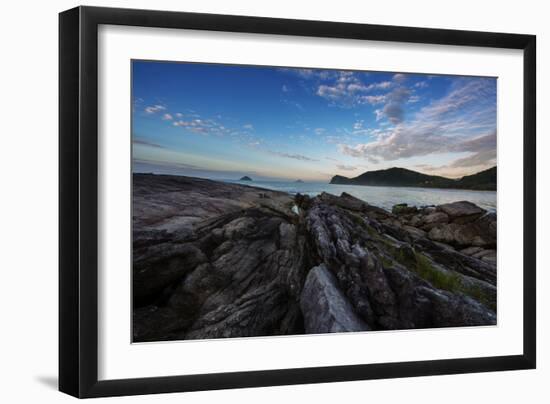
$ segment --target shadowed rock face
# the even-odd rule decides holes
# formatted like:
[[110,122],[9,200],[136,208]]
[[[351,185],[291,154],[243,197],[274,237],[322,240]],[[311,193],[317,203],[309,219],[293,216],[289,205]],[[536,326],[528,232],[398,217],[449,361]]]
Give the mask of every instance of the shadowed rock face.
[[[133,207],[133,329],[134,341],[149,341],[397,329],[496,324],[496,216],[483,212],[473,219],[472,206],[465,207],[467,220],[460,220],[460,206],[443,208],[399,209],[393,214],[344,193],[340,197],[324,193],[314,198],[300,195],[293,197],[284,193],[246,186],[185,177],[134,174]],[[452,234],[444,237],[431,233],[435,229]],[[457,227],[467,235],[459,239]]]

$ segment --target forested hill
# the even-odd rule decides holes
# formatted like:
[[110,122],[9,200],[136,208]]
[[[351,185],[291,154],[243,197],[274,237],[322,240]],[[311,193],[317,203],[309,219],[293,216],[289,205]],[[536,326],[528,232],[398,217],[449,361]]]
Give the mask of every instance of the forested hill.
[[364,185],[377,186],[397,186],[416,187],[439,188],[467,189],[476,190],[496,190],[497,166],[469,176],[465,176],[459,179],[452,179],[439,176],[428,175],[411,170],[396,167],[384,170],[370,171],[364,173],[354,178],[350,178],[338,175],[334,176],[329,183],[334,184]]

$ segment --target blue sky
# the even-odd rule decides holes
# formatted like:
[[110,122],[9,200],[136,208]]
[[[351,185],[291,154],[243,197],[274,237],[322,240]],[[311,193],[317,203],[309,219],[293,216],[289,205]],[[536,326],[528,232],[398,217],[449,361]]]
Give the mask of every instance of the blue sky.
[[373,72],[138,61],[132,62],[132,128],[134,171],[178,174],[219,179],[237,179],[244,174],[258,179],[327,181],[336,174],[352,177],[367,171],[395,167],[403,167],[430,174],[458,177],[477,172],[496,165],[496,79],[488,78]]

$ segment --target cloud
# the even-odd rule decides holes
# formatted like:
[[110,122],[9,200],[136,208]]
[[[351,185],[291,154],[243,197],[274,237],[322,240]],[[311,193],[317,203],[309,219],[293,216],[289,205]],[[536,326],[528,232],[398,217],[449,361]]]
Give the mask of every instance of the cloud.
[[156,167],[166,167],[186,169],[200,169],[200,167],[188,164],[163,161],[146,159],[133,158],[132,163],[134,165],[138,164],[141,165],[147,165],[151,167],[151,168]]
[[417,88],[422,89],[428,87],[428,83],[425,81],[422,81],[415,83],[414,87]]
[[162,120],[173,120],[173,116],[171,114],[167,113],[165,113],[162,118]]
[[386,95],[384,100],[385,104],[383,108],[375,111],[376,116],[376,120],[381,120],[379,119],[385,118],[393,124],[396,124],[402,122],[404,118],[404,110],[403,105],[410,99],[411,92],[408,88],[400,86],[396,88],[392,91]]
[[381,109],[376,111],[377,119],[385,118],[397,125],[378,134],[375,142],[353,145],[339,144],[339,151],[346,155],[366,159],[372,162],[383,160],[392,161],[399,159],[441,153],[473,153],[467,158],[454,163],[464,165],[483,161],[490,162],[496,153],[496,91],[494,79],[470,79],[458,80],[447,95],[421,109],[411,122],[403,122],[402,102],[409,98],[407,90],[395,89],[391,100]]
[[287,85],[283,85],[281,89],[283,93],[284,91],[285,93],[290,91],[290,89]]
[[[406,75],[399,73],[394,75],[390,81],[383,81],[366,84],[359,77],[355,72],[340,71],[327,82],[322,83],[317,87],[316,94],[319,96],[328,100],[331,104],[346,107],[353,107],[368,104],[372,105],[385,104],[379,111],[377,116],[378,118],[387,117],[389,121],[394,123],[398,122],[402,119],[403,113],[401,105],[408,100],[411,95],[412,90],[403,85],[406,80]],[[418,101],[418,98],[413,98],[411,102]],[[369,94],[376,91],[380,94]]]
[[364,95],[366,96],[362,96],[358,97],[359,102],[362,103],[367,103],[373,105],[374,105],[386,102],[387,96],[385,95]]
[[145,112],[148,114],[153,114],[160,111],[166,110],[166,107],[162,105],[159,104],[155,105],[149,106],[145,108]]
[[274,151],[267,151],[270,153],[278,156],[297,160],[304,161],[320,161],[300,154],[294,154],[282,152]]
[[315,128],[314,130],[315,134],[320,135],[324,134],[326,131],[326,129],[322,128]]
[[132,143],[138,145],[142,145],[157,148],[164,148],[166,147],[162,146],[159,144],[142,139],[134,137],[132,140]]
[[349,171],[353,171],[357,169],[357,167],[355,166],[345,165],[341,164],[337,164],[336,167],[340,170]]
[[253,130],[254,128],[252,124],[248,123],[248,124],[243,125],[243,128],[246,130]]
[[278,68],[279,71],[291,74],[296,75],[304,79],[325,80],[335,76],[336,72],[331,70],[316,69],[298,68]]
[[218,122],[212,119],[206,119],[200,118],[198,114],[194,114],[195,118],[184,120],[186,119],[174,120],[172,123],[173,126],[183,128],[192,133],[206,135],[211,134],[221,136],[231,133],[231,130]]
[[451,177],[461,177],[465,175],[470,175],[497,165],[496,132],[461,143],[457,145],[456,150],[463,151],[467,151],[473,154],[456,159],[445,165],[435,166],[424,164],[415,165],[420,169],[426,172]]
[[392,79],[397,82],[400,83],[404,82],[406,79],[406,75],[401,73],[397,73],[396,75],[395,73]]
[[344,71],[340,71],[336,77],[329,83],[320,84],[317,88],[316,94],[319,96],[328,100],[333,104],[348,107],[368,103],[373,104],[382,102],[385,95],[366,95],[364,94],[376,90],[387,90],[392,87],[393,83],[389,81],[385,81],[367,84],[363,83],[354,72]]

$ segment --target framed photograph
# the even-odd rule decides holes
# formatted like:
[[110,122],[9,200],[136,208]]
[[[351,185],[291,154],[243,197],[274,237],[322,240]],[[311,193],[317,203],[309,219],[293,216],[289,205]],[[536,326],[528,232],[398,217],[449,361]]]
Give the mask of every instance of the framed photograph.
[[418,376],[536,368],[535,209],[536,37],[527,35],[157,11],[80,7],[60,13],[60,257],[59,390],[79,398]]

